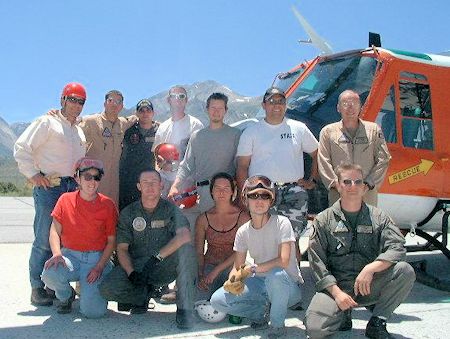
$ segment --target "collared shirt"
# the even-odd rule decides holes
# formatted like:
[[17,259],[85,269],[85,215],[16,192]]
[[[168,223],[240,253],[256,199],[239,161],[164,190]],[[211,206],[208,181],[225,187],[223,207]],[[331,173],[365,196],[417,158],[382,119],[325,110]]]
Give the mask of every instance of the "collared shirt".
[[351,289],[357,276],[366,265],[376,260],[381,260],[395,263],[406,260],[406,251],[404,246],[405,240],[399,229],[385,213],[376,207],[363,203],[354,227],[347,221],[338,200],[334,205],[317,215],[312,225],[312,231],[310,238],[308,252],[309,261],[316,281],[316,289],[319,291],[336,284],[342,289],[347,291]]
[[382,184],[391,158],[383,133],[376,123],[360,120],[354,137],[346,130],[341,121],[327,125],[321,130],[319,143],[318,158],[319,173],[325,186],[329,189],[337,179],[335,172],[336,167],[343,161],[347,161],[362,166],[364,180],[377,188]]
[[73,176],[75,162],[85,156],[86,146],[86,139],[84,134],[80,127],[76,124],[72,125],[59,111],[56,116],[46,115],[39,118],[29,125],[16,142],[14,146],[14,155],[21,173],[30,178],[40,172],[47,174],[55,174],[59,176]]

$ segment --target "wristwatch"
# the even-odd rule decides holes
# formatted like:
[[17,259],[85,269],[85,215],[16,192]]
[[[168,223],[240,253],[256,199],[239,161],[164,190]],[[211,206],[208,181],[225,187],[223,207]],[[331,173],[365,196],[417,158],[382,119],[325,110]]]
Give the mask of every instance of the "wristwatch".
[[250,268],[251,268],[251,270],[252,276],[250,277],[255,277],[256,273],[257,266],[256,264],[252,264]]
[[163,258],[159,252],[155,255],[155,258],[159,260],[161,263],[164,259],[164,256]]

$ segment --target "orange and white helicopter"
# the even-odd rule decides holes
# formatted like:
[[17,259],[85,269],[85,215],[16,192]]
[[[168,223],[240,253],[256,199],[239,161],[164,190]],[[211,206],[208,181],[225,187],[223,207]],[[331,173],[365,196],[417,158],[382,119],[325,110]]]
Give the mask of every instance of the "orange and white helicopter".
[[[359,93],[363,104],[361,115],[363,119],[377,122],[383,130],[392,157],[386,178],[379,195],[379,207],[386,211],[401,229],[418,235],[426,240],[426,244],[412,250],[438,248],[450,259],[450,252],[447,246],[448,220],[450,213],[450,109],[448,93],[450,89],[450,56],[436,55],[381,48],[379,35],[371,33],[369,37],[369,48],[332,54],[330,45],[323,41],[300,14],[293,8],[295,14],[310,37],[309,41],[321,49],[323,53],[314,59],[300,64],[288,72],[277,75],[272,85],[285,89],[288,99],[287,117],[303,121],[317,137],[322,127],[341,118],[335,107],[339,94],[346,89],[353,89]],[[315,206],[315,210],[321,210],[327,206]]]

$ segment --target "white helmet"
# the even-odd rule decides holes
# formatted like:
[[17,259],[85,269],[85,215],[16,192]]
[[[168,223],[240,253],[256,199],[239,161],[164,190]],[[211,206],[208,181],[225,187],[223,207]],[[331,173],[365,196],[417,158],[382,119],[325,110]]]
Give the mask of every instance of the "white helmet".
[[214,309],[211,305],[209,301],[205,300],[201,300],[196,302],[194,308],[197,312],[200,318],[205,321],[209,323],[217,323],[222,321],[226,317],[226,313],[221,312]]

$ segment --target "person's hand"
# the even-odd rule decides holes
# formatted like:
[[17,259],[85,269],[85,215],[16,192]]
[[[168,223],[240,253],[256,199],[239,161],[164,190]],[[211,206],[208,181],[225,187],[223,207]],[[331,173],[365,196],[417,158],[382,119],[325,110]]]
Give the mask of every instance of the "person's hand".
[[90,284],[94,283],[96,281],[101,277],[103,270],[103,268],[98,266],[95,266],[95,267],[91,269],[87,277],[87,282]]
[[208,284],[205,281],[205,277],[203,275],[199,275],[198,280],[198,285],[197,283],[198,288],[202,290],[207,291],[209,288]]
[[297,181],[298,186],[302,187],[303,189],[308,190],[314,189],[316,185],[314,181],[310,180],[306,180],[302,178]]
[[361,271],[356,278],[354,286],[354,292],[355,296],[359,295],[359,294],[363,296],[370,295],[371,291],[371,283],[373,279],[373,275],[374,273],[367,267],[369,266],[365,266]]
[[45,262],[44,267],[46,269],[48,269],[54,266],[55,266],[55,269],[60,265],[64,266],[62,267],[67,267],[66,263],[62,255],[60,254],[58,255],[54,255],[49,259]]
[[147,284],[147,280],[145,276],[142,272],[133,271],[129,274],[128,278],[131,283],[135,286],[138,287],[143,286]]
[[50,183],[48,179],[40,173],[38,173],[29,179],[32,184],[37,187],[42,187],[47,190],[50,186]]
[[334,296],[335,301],[340,310],[344,311],[348,309],[357,307],[358,305],[350,295],[341,290],[336,296]]
[[172,200],[174,196],[179,194],[179,190],[173,185],[172,185],[168,193],[168,198]]
[[216,279],[220,272],[216,272],[216,270],[212,270],[210,273],[203,278],[206,284],[208,285],[212,284],[215,279]]

